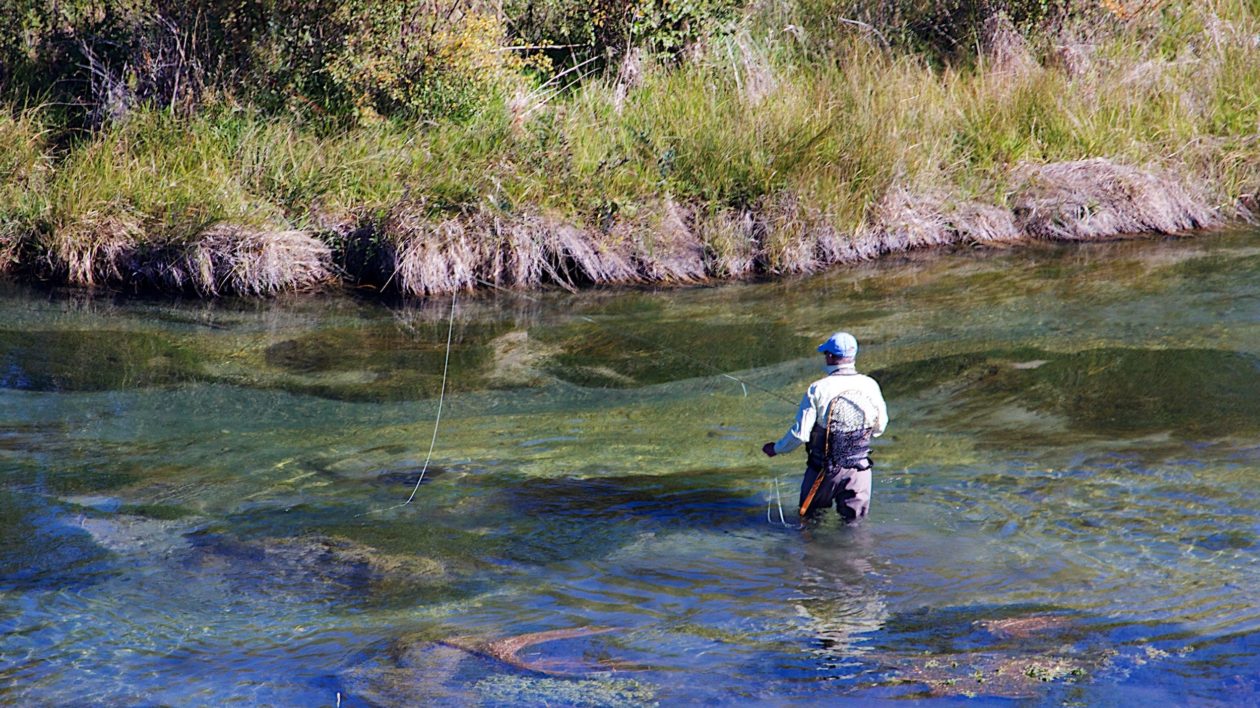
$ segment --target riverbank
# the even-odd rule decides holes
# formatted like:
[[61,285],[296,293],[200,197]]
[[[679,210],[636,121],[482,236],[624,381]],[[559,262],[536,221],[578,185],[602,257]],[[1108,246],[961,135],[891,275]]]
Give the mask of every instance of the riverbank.
[[205,297],[348,286],[423,296],[484,287],[524,288],[614,283],[679,283],[803,273],[916,248],[1042,239],[1083,240],[1192,231],[1251,216],[1260,182],[1260,17],[1246,2],[1220,0],[1095,23],[1065,23],[1041,34],[1022,33],[1000,16],[986,25],[975,60],[942,64],[920,51],[893,46],[862,27],[826,39],[825,54],[796,5],[710,38],[687,61],[672,64],[630,52],[615,70],[568,87],[549,82],[492,99],[459,120],[368,119],[336,127],[297,113],[266,112],[236,98],[203,101],[194,112],[140,105],[89,133],[67,138],[51,108],[10,106],[0,118],[0,272],[76,285],[180,291]]

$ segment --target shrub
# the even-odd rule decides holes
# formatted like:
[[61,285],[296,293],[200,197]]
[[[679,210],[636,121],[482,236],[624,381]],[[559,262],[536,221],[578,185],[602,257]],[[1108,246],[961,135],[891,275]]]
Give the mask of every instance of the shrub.
[[340,114],[352,108],[388,115],[463,116],[510,85],[519,76],[520,58],[501,49],[505,33],[502,18],[492,8],[467,0],[188,0],[69,0],[60,4],[21,0],[0,0],[0,79],[9,95],[32,95],[79,108],[80,117],[93,127],[120,117],[139,104],[191,109],[202,103],[207,94],[238,96],[268,109],[297,108],[310,112]]
[[345,29],[344,43],[328,66],[329,75],[351,95],[355,105],[362,113],[390,115],[401,112],[426,117],[467,117],[477,106],[515,83],[520,65],[518,57],[502,50],[505,29],[498,15],[467,0],[408,0],[400,3],[387,0],[363,0],[341,4],[332,21]]
[[1003,15],[1026,37],[1052,26],[1083,17],[1100,18],[1108,14],[1098,0],[905,0],[898,2],[883,0],[798,0],[792,4],[792,22],[799,25],[813,49],[827,51],[843,45],[842,37],[857,32],[872,34],[879,42],[924,52],[940,61],[956,62],[974,57],[977,49],[985,44],[985,25],[993,16]]
[[709,37],[726,33],[742,13],[745,3],[734,0],[596,0],[592,3],[569,0],[510,0],[503,8],[512,33],[525,47],[540,47],[556,65],[590,60],[598,62],[617,61],[632,48],[637,48],[672,61],[681,58],[688,50],[704,43]]

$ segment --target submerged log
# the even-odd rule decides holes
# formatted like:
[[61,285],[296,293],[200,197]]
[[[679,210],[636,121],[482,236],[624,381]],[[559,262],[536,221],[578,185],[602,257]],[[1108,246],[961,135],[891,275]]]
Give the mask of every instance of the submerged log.
[[575,662],[558,663],[553,661],[527,660],[520,656],[521,650],[547,642],[584,637],[616,631],[615,627],[572,627],[493,638],[470,636],[458,636],[434,641],[422,636],[404,636],[391,642],[382,656],[375,657],[345,672],[342,678],[350,695],[380,705],[413,705],[420,701],[444,701],[469,700],[468,691],[461,689],[460,671],[466,660],[475,659],[491,662],[491,675],[504,673],[564,680],[580,679],[598,671],[607,671],[609,667],[595,667]]

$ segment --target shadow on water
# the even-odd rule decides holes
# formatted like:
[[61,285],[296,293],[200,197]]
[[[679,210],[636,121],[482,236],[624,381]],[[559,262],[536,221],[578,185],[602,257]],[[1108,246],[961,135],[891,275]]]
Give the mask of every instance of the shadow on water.
[[[12,490],[57,496],[101,492],[123,488],[140,482],[153,474],[155,470],[127,458],[156,451],[153,446],[136,444],[94,441],[89,445],[73,438],[70,426],[59,422],[9,424],[0,434],[0,483]],[[102,460],[112,456],[125,460],[122,464],[105,464]],[[49,460],[56,460],[56,468],[50,467]]]
[[490,493],[493,505],[500,509],[508,526],[505,556],[520,562],[535,563],[602,557],[612,550],[628,544],[644,533],[702,529],[709,532],[755,528],[764,523],[762,499],[733,489],[732,482],[742,475],[756,474],[755,470],[694,470],[667,475],[630,475],[594,478],[518,478]]
[[871,640],[872,649],[878,654],[951,654],[979,650],[1044,651],[1069,643],[1074,643],[1096,635],[1098,630],[1092,627],[1077,613],[1046,605],[950,606],[946,607],[924,607],[890,616],[885,622],[880,633]]
[[47,499],[0,489],[0,590],[64,589],[97,582],[106,568],[107,552],[95,544],[87,532],[68,523],[65,509],[48,503]]
[[[545,479],[498,474],[492,477],[464,478],[441,493],[472,492],[469,485],[480,484],[474,508],[417,505],[412,512],[382,520],[361,516],[359,504],[329,504],[248,508],[185,535],[191,549],[184,561],[187,567],[229,572],[240,592],[298,591],[315,596],[340,589],[351,590],[340,602],[356,607],[399,606],[408,602],[439,602],[476,592],[504,570],[494,570],[503,561],[530,567],[561,561],[600,559],[647,534],[702,529],[706,532],[759,528],[763,521],[761,499],[730,489],[740,469],[660,475]],[[385,482],[408,481],[409,471]]]

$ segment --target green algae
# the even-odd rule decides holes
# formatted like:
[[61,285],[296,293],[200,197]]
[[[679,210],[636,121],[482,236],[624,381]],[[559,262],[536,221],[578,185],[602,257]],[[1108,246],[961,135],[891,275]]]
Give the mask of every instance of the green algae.
[[[442,389],[444,371],[447,367],[445,327],[440,333],[437,326],[426,327],[424,332],[407,332],[395,326],[357,328],[330,328],[290,338],[267,346],[263,353],[263,363],[277,372],[276,383],[286,390],[340,400],[366,400],[389,401],[416,399],[437,395]],[[504,330],[498,325],[461,325],[450,350],[447,390],[454,391],[484,388],[493,365],[493,352],[486,344]]]
[[[933,358],[890,366],[875,373],[888,397],[905,398],[945,393],[949,402],[940,405],[954,406],[959,412],[990,411],[1013,405],[1063,417],[1078,432],[1115,435],[1136,435],[1170,430],[1186,435],[1211,437],[1260,430],[1260,357],[1240,352],[1208,349],[1154,349],[1109,347],[1064,354],[1034,349],[995,350]],[[967,417],[959,414],[954,422],[965,426]]]
[[126,489],[143,481],[146,477],[144,470],[110,467],[83,466],[72,469],[63,469],[51,474],[39,476],[38,480],[48,491],[61,496],[68,496]]
[[549,356],[543,366],[547,372],[563,380],[583,386],[619,388],[643,386],[769,365],[798,358],[811,350],[811,340],[796,333],[784,324],[756,322],[730,323],[672,319],[649,321],[605,318],[595,322],[582,321],[556,327],[538,327],[530,330],[530,336],[561,351]]
[[1232,254],[1228,255],[1207,255],[1175,264],[1167,268],[1166,277],[1174,277],[1187,282],[1200,285],[1212,283],[1226,283],[1241,276],[1246,276],[1260,271],[1260,254]]
[[1050,360],[1045,366],[1021,374],[1020,388],[1034,404],[1068,413],[1075,427],[1102,434],[1132,434],[1171,429],[1179,434],[1209,437],[1260,430],[1260,357],[1238,352],[1204,349],[1119,349],[1111,348],[1082,352]]
[[[500,478],[499,482],[511,481],[499,491],[491,492],[497,506],[502,504],[508,527],[500,532],[504,537],[502,551],[507,558],[532,562],[600,558],[634,541],[644,525],[659,531],[731,529],[755,523],[762,509],[760,500],[751,499],[747,493],[731,487],[737,477],[726,470],[687,470],[664,475],[604,475],[596,477]],[[545,535],[530,534],[529,528],[541,525],[548,531]],[[549,521],[565,519],[564,524]]]
[[121,505],[118,509],[119,514],[132,515],[156,520],[173,521],[191,518],[197,516],[197,512],[182,506],[150,503]]
[[44,330],[0,330],[0,387],[39,391],[103,391],[174,384],[199,379],[200,358],[195,351],[166,336],[146,332],[90,330],[70,331]]

